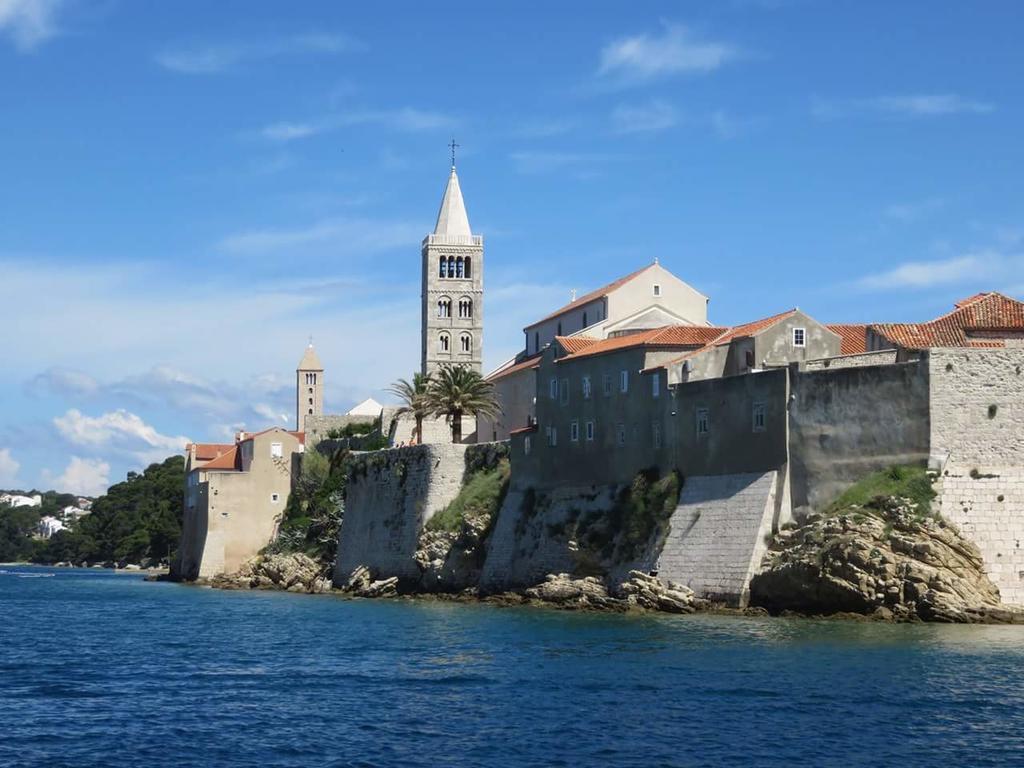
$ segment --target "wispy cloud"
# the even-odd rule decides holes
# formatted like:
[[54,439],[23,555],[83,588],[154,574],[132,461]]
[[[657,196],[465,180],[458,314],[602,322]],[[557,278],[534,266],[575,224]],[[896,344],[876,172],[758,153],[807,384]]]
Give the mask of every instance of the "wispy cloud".
[[54,425],[63,438],[73,445],[98,449],[111,449],[131,455],[156,455],[160,458],[179,452],[188,441],[187,437],[163,435],[136,415],[122,409],[92,417],[84,414],[76,409],[70,409],[64,415],[53,419]]
[[228,235],[218,243],[217,248],[223,252],[238,255],[247,255],[283,252],[314,245],[337,244],[349,251],[371,253],[399,247],[415,247],[422,238],[423,222],[381,221],[354,218],[336,217],[321,220],[304,227],[292,228],[250,230]]
[[518,173],[526,175],[532,175],[556,172],[568,172],[577,177],[592,177],[597,174],[597,166],[603,158],[599,155],[556,151],[524,151],[511,152],[510,157]]
[[564,118],[560,119],[529,119],[522,122],[513,128],[512,134],[520,138],[528,139],[545,138],[565,134],[571,131],[575,125],[574,121]]
[[664,101],[657,100],[641,105],[618,105],[611,114],[612,131],[620,134],[661,132],[676,125],[679,120],[678,112],[675,107]]
[[214,74],[228,71],[247,61],[262,60],[289,55],[331,55],[363,49],[363,45],[352,38],[342,34],[306,34],[261,41],[204,43],[168,48],[156,54],[155,59],[159,65],[171,71],[186,74]]
[[111,469],[110,465],[107,461],[97,458],[83,458],[76,456],[72,456],[64,472],[58,475],[46,470],[43,471],[43,479],[57,491],[92,497],[100,496],[106,492],[110,484],[109,476]]
[[884,210],[884,214],[887,218],[902,222],[912,222],[937,211],[945,204],[941,198],[929,198],[924,200],[890,204]]
[[620,38],[609,43],[601,52],[598,72],[601,77],[623,84],[639,83],[666,76],[709,73],[737,58],[740,52],[736,46],[725,42],[701,39],[684,26],[676,24],[666,24],[659,34],[643,34]]
[[14,459],[9,448],[0,449],[0,488],[9,489],[16,487],[18,473],[20,469],[21,465],[18,461]]
[[63,0],[0,0],[0,32],[9,36],[18,50],[25,51],[31,50],[41,43],[57,34],[56,14]]
[[965,291],[978,288],[1005,290],[1021,280],[1024,275],[1024,255],[997,251],[990,248],[968,252],[951,258],[928,261],[906,262],[886,271],[865,276],[856,282],[857,287],[868,291],[919,290],[942,286],[961,285]]
[[826,100],[817,98],[812,101],[811,112],[814,117],[823,120],[837,119],[853,116],[872,116],[902,118],[930,118],[962,114],[985,114],[993,112],[995,107],[992,103],[969,99],[953,93],[889,95],[862,99]]
[[320,119],[304,121],[283,121],[270,124],[259,130],[259,135],[265,139],[277,142],[288,142],[302,139],[352,126],[372,124],[397,132],[413,133],[433,131],[453,128],[458,122],[453,116],[434,111],[406,107],[397,109],[362,109],[331,115]]

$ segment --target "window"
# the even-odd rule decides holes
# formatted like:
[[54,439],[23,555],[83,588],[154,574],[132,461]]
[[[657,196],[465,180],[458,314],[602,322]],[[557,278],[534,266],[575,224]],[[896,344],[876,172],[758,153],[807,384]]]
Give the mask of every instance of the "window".
[[531,436],[527,434],[524,438],[524,442],[523,447],[525,456],[531,454],[532,443]]
[[661,296],[661,285],[659,284],[654,284],[653,287],[653,294],[656,298]]
[[550,426],[546,428],[547,441],[549,446],[553,447],[557,446],[557,427]]
[[451,317],[451,299],[444,298],[438,301],[438,318],[447,318]]
[[656,371],[651,378],[651,383],[652,397],[657,399],[660,395],[660,376]]
[[464,261],[463,257],[458,257],[456,260],[456,278],[464,278]]
[[569,384],[568,379],[562,379],[559,384],[559,401],[561,405],[567,405],[569,401]]
[[556,378],[551,378],[549,385],[549,396],[551,400],[557,399],[558,395],[558,383]]
[[618,423],[616,426],[616,442],[619,447],[625,446],[626,440],[626,426],[622,423]]
[[562,335],[562,324],[560,320],[557,325],[557,335],[560,336]]
[[444,353],[448,353],[450,350],[450,339],[448,335],[443,333],[439,336],[438,341],[438,348],[439,352]]
[[460,338],[461,348],[462,353],[470,353],[472,348],[472,342],[470,334],[463,334]]
[[271,503],[278,503],[280,499],[280,497],[278,493],[272,493],[271,496]]
[[311,386],[308,391],[310,393],[308,394],[313,394],[314,392],[313,388]]
[[792,332],[793,347],[806,347],[806,332],[805,328],[794,328]]
[[627,370],[620,370],[620,383],[619,385],[620,393],[628,393],[628,384],[629,378]]
[[439,260],[439,278],[446,278],[446,258],[442,255]]
[[595,436],[595,423],[592,419],[586,422],[585,429],[585,434],[587,442],[593,441]]
[[308,405],[312,406],[313,404],[314,406],[314,401],[312,397],[311,396],[308,400]]
[[662,439],[661,426],[660,422],[654,421],[652,424],[652,444],[655,449],[660,449],[662,446]]
[[535,353],[539,352],[539,332],[535,332],[534,337],[534,351]]
[[705,408],[698,408],[696,411],[696,431],[698,436],[707,435],[709,432],[709,409]]
[[752,420],[752,432],[762,432],[766,431],[766,408],[765,403],[759,402],[753,403]]
[[455,259],[452,255],[447,258],[447,278],[455,278]]
[[471,272],[471,257],[466,256],[464,260],[464,276],[467,280],[472,277]]
[[472,318],[472,301],[468,298],[464,298],[459,301],[458,310],[459,318],[467,319]]
[[746,350],[745,355],[746,369],[753,369],[755,366],[755,359],[753,350]]
[[309,408],[308,413],[308,415],[313,415],[313,408]]
[[603,379],[603,391],[605,397],[611,396],[612,392],[612,376],[609,374],[604,374]]
[[589,375],[584,375],[582,378],[582,395],[584,399],[590,399],[591,395],[591,380]]
[[579,423],[577,420],[573,420],[570,425],[570,438],[572,442],[579,442]]
[[582,327],[584,328],[588,327],[588,317],[587,312],[583,312],[582,317]]

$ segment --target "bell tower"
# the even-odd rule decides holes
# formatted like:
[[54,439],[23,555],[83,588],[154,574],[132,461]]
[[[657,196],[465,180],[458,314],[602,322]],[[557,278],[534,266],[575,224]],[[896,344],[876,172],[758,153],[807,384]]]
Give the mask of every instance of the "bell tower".
[[421,369],[424,374],[433,373],[443,364],[466,365],[478,373],[482,372],[483,326],[483,236],[472,234],[455,166],[455,149],[458,145],[452,141],[452,165],[434,231],[422,241],[422,310]]
[[323,368],[311,340],[297,368],[296,391],[296,397],[297,431],[305,432],[305,419],[310,416],[323,414]]

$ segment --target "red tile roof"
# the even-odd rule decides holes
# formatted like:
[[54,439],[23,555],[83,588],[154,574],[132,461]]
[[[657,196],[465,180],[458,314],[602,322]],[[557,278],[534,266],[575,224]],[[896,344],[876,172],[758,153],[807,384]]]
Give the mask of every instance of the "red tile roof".
[[555,340],[565,349],[568,354],[575,354],[600,341],[600,339],[587,336],[556,336]]
[[895,345],[908,349],[920,350],[935,347],[1002,347],[1006,345],[1000,334],[1009,334],[1015,337],[1024,336],[1024,303],[995,292],[974,295],[956,303],[953,311],[932,321],[924,323],[896,323],[871,325],[872,329]]
[[769,328],[780,321],[789,317],[796,313],[797,309],[792,309],[779,314],[764,318],[731,328],[714,340],[715,346],[721,346],[730,343],[733,339],[749,337]]
[[840,336],[841,340],[840,355],[861,354],[867,352],[867,324],[826,324],[827,328]]
[[512,365],[506,367],[488,376],[486,381],[493,382],[522,371],[538,367],[540,363],[541,354],[536,354]]
[[655,266],[653,263],[614,281],[598,289],[581,296],[541,319],[525,327],[525,330],[547,321],[555,318],[570,310],[606,296]]
[[233,449],[235,444],[209,444],[195,443],[186,445],[186,451],[190,451],[194,446],[196,455],[196,459],[200,461],[207,461],[215,458]]
[[587,345],[579,351],[561,358],[558,362],[568,361],[634,347],[680,349],[691,347],[702,347],[722,334],[727,329],[701,326],[667,326],[646,331],[600,340]]
[[240,457],[236,446],[232,446],[229,451],[200,466],[199,469],[204,470],[218,470],[233,471],[241,469],[239,461]]

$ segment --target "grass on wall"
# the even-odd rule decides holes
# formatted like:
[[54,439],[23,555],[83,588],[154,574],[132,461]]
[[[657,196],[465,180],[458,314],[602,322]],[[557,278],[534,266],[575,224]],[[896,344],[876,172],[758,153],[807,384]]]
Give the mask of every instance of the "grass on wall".
[[476,471],[462,487],[457,497],[443,510],[432,517],[424,527],[428,530],[437,531],[458,532],[467,517],[487,517],[492,519],[499,509],[508,490],[510,474],[510,464],[508,459],[502,459],[495,468]]
[[851,506],[872,507],[878,498],[897,497],[910,499],[916,505],[918,516],[923,517],[932,516],[931,502],[936,495],[925,468],[920,466],[905,466],[896,465],[868,475],[849,488],[826,509],[826,514],[836,514],[848,510]]

